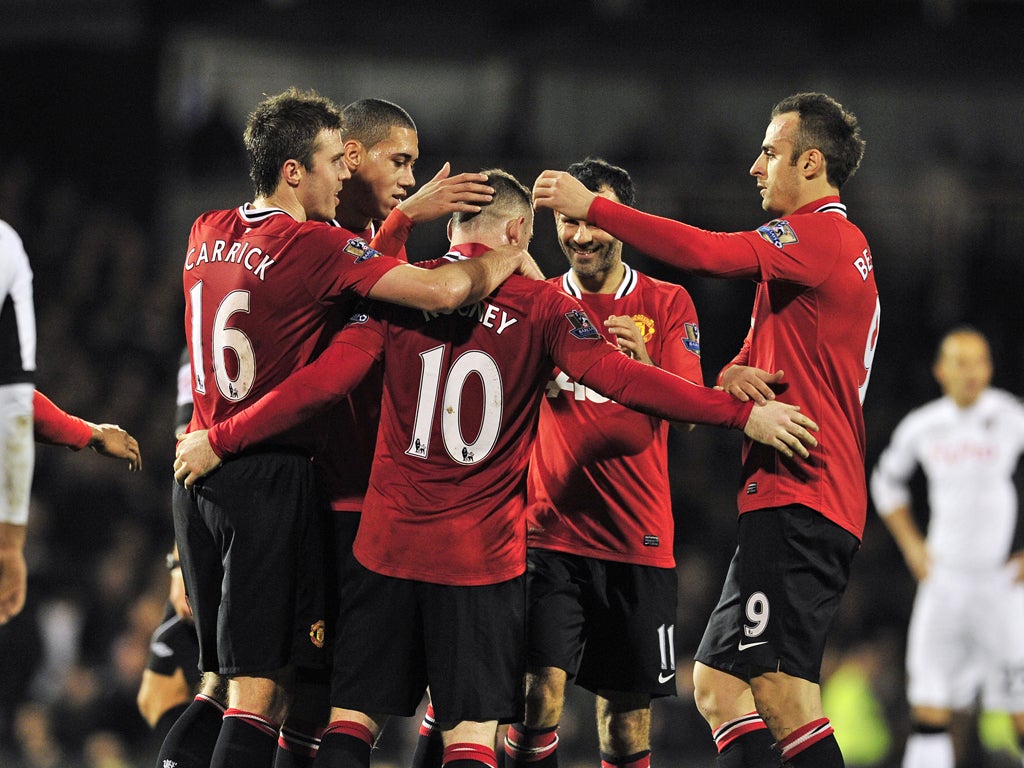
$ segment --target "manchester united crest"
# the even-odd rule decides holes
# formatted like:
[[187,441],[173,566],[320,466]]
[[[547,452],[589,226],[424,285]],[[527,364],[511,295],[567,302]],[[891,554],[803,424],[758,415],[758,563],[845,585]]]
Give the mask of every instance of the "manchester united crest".
[[319,620],[310,626],[309,637],[314,646],[318,648],[324,648],[325,632],[325,623],[323,620]]
[[633,314],[632,319],[641,333],[645,343],[649,343],[655,335],[655,324],[653,319],[643,314]]

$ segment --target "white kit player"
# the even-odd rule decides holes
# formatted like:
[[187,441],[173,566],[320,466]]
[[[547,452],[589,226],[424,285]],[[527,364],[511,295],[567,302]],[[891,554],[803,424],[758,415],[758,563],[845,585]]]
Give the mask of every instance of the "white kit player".
[[[912,411],[898,425],[871,476],[871,496],[918,584],[907,641],[908,699],[914,724],[903,757],[903,768],[953,768],[955,761],[949,726],[953,712],[971,708],[981,692],[984,707],[1011,713],[1019,741],[1024,737],[1024,574],[1024,553],[1010,553],[1017,520],[1018,503],[1013,476],[1024,447],[1024,405],[1012,394],[990,387],[992,364],[988,342],[981,332],[962,326],[944,336],[933,370],[944,396]],[[926,538],[919,530],[912,513],[909,483],[919,465],[927,480],[929,515]]]

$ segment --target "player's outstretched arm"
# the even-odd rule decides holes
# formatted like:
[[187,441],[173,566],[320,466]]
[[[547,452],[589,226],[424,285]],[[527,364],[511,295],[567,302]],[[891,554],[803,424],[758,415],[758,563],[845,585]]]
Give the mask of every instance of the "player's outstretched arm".
[[601,394],[629,407],[669,420],[739,428],[751,439],[770,446],[791,458],[795,453],[805,458],[809,455],[808,449],[818,446],[813,433],[819,427],[796,406],[772,401],[763,406],[740,402],[724,391],[699,385],[656,367],[644,365],[618,353],[604,355],[580,376],[573,371],[573,360],[554,360],[569,375]]
[[92,432],[88,445],[99,454],[113,458],[124,459],[128,461],[129,471],[138,471],[142,469],[142,461],[140,448],[137,439],[115,424],[96,424],[86,421]]
[[370,370],[375,360],[372,353],[345,341],[345,332],[340,332],[318,358],[292,374],[261,398],[246,408],[208,430],[199,430],[179,436],[174,465],[175,479],[187,488],[219,466],[223,458],[269,440],[298,426],[351,392]]
[[543,279],[543,275],[528,252],[516,246],[508,245],[491,250],[478,257],[459,261],[428,270],[410,265],[401,265],[385,273],[370,290],[368,298],[438,313],[452,312],[462,306],[479,301],[490,294],[509,276],[517,273],[533,279]]

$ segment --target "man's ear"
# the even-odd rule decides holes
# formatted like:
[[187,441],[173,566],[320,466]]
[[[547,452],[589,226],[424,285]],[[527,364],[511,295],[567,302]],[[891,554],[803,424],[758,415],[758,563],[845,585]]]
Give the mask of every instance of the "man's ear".
[[282,167],[281,174],[281,178],[285,180],[288,185],[293,188],[297,186],[301,180],[305,172],[305,167],[298,161],[294,159],[287,159]]
[[809,179],[826,174],[826,162],[824,157],[819,149],[813,148],[804,152],[800,160],[801,170],[805,178]]
[[506,244],[516,245],[520,245],[522,239],[523,229],[525,222],[525,217],[521,216],[507,221],[505,227],[505,238]]
[[449,242],[451,242],[452,238],[452,233],[454,221],[453,217],[449,219],[446,226],[446,231]]
[[343,158],[350,171],[354,173],[360,165],[365,153],[365,147],[359,140],[353,139],[349,139],[343,143]]

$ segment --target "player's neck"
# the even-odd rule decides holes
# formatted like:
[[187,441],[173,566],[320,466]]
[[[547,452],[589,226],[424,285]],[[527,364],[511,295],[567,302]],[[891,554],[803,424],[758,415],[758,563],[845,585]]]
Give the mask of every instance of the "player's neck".
[[617,290],[623,279],[625,272],[625,267],[621,260],[617,260],[609,269],[590,275],[582,275],[574,271],[573,276],[583,293],[592,294],[611,294]]
[[294,196],[280,194],[275,192],[274,194],[264,197],[257,197],[252,203],[252,207],[256,209],[262,209],[273,208],[283,210],[289,214],[298,221],[307,221],[306,211]]
[[370,228],[373,219],[358,211],[349,209],[343,203],[336,208],[336,221],[344,228],[352,232],[362,232]]

